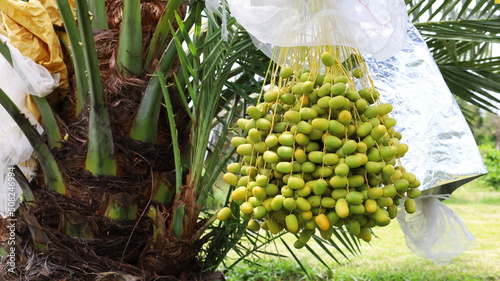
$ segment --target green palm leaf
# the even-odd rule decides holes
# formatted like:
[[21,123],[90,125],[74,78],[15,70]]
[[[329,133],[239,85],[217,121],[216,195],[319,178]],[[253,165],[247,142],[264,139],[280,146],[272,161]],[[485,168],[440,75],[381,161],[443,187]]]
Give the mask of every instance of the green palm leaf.
[[[500,43],[500,5],[495,5],[494,1],[482,0],[449,0],[445,1],[429,0],[420,0],[418,1],[407,1],[409,17],[424,38],[452,93],[457,97],[484,110],[491,111],[497,108],[500,101],[499,90],[499,72],[500,58],[493,55],[493,48]],[[464,114],[469,124],[473,124],[476,118],[466,110],[465,104],[459,103]]]
[[496,36],[500,28],[500,21],[493,19],[488,19],[486,20],[472,20],[429,22],[422,24],[415,24],[415,25],[422,35],[429,38],[433,38],[446,40],[466,41],[500,43],[500,37]]

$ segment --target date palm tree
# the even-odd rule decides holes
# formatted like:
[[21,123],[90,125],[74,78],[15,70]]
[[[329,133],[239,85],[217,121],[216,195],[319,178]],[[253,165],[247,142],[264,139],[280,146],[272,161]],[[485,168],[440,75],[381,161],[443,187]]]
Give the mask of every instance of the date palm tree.
[[[256,49],[248,35],[228,13],[226,28],[221,27],[221,11],[214,14],[204,12],[204,1],[161,0],[88,1],[76,0],[76,21],[68,1],[56,0],[66,29],[60,41],[67,55],[66,61],[73,83],[68,95],[56,103],[48,103],[46,99],[37,100],[46,131],[44,140],[38,135],[0,89],[0,101],[18,123],[35,148],[40,166],[40,175],[29,184],[19,172],[16,177],[24,192],[24,201],[18,211],[18,261],[15,275],[2,271],[2,278],[8,280],[170,280],[224,279],[215,273],[224,264],[227,253],[232,250],[243,260],[274,239],[246,231],[246,223],[236,215],[223,223],[215,221],[214,213],[220,206],[229,204],[230,188],[218,186],[219,177],[228,162],[235,161],[234,149],[228,148],[227,141],[238,133],[233,122],[245,113],[244,108],[256,102],[253,92],[258,94],[270,60]],[[455,95],[484,109],[491,109],[498,100],[491,92],[499,92],[498,66],[500,58],[491,56],[492,43],[498,43],[498,8],[489,1],[429,1],[407,1],[411,19],[425,38],[448,84]],[[316,253],[320,249],[335,259],[328,247],[342,242],[351,254],[359,251],[357,240],[338,229],[336,241],[320,242],[318,249],[309,248],[316,258],[328,266]],[[228,40],[221,40],[221,34],[227,31]],[[6,48],[0,48],[2,55],[9,57]]]

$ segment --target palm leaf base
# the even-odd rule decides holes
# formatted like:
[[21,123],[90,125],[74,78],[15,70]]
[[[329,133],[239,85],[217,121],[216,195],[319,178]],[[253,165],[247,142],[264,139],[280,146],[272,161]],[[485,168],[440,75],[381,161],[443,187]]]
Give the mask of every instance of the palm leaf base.
[[[159,203],[156,197],[160,188],[174,190],[175,175],[170,133],[165,112],[161,112],[156,144],[138,142],[129,138],[129,131],[149,77],[143,74],[136,77],[121,77],[116,69],[115,58],[119,26],[116,21],[121,11],[112,8],[108,16],[110,29],[95,34],[96,43],[112,130],[118,171],[116,177],[94,177],[84,167],[87,146],[88,118],[84,109],[81,117],[75,117],[76,98],[74,94],[69,94],[53,106],[61,131],[68,134],[61,148],[52,151],[65,179],[68,195],[64,196],[48,191],[43,182],[43,174],[30,183],[36,200],[33,204],[22,203],[17,215],[16,246],[16,274],[10,274],[3,265],[0,275],[0,280],[223,280],[223,274],[212,274],[213,270],[203,273],[201,259],[202,247],[211,237],[202,236],[205,220],[198,220],[199,211],[191,207],[193,202],[189,186],[184,188],[182,194]],[[143,1],[143,16],[152,22],[145,26],[144,36],[150,36],[166,2],[160,1]],[[179,143],[189,146],[189,115],[177,114],[176,120],[179,131]],[[183,232],[175,237],[172,225],[173,211],[179,204],[186,207]],[[0,231],[0,243],[6,250],[9,233]],[[179,67],[178,63],[173,66],[173,71]],[[0,224],[6,224],[7,220],[0,220]],[[150,217],[151,209],[155,215]],[[151,38],[144,38],[145,43]],[[187,147],[180,147],[181,151]]]

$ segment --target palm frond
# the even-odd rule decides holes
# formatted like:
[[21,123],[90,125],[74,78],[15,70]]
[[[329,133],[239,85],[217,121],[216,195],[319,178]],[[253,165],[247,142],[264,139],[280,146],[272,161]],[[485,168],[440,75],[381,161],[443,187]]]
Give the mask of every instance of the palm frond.
[[140,6],[140,0],[124,0],[123,19],[120,31],[119,43],[117,55],[117,65],[118,69],[123,76],[140,75],[143,69],[142,64],[143,63],[142,56],[142,40],[135,40],[135,38],[142,37],[141,13]]
[[156,74],[159,80],[164,98],[166,111],[167,111],[167,115],[170,131],[171,136],[174,155],[174,161],[176,173],[176,192],[179,193],[182,185],[182,176],[181,155],[179,147],[178,133],[175,122],[174,114],[175,112],[171,101],[170,94],[166,85],[165,76],[161,70],[157,70]]
[[437,21],[455,21],[459,19],[464,20],[486,19],[494,17],[500,9],[500,5],[495,5],[494,1],[486,0],[425,0],[410,0],[406,2],[408,6],[408,14],[413,23]]
[[[188,30],[183,29],[183,24],[179,21],[179,33],[174,38],[182,37],[184,41],[185,51],[180,41],[176,39],[177,49],[182,51],[178,53],[181,64],[180,74],[175,78],[179,93],[188,93],[182,98],[188,111],[192,112],[193,131],[191,135],[191,145],[193,149],[191,163],[191,179],[195,182],[199,202],[204,201],[211,187],[217,178],[228,159],[226,156],[221,162],[220,151],[215,152],[209,152],[208,157],[206,152],[210,145],[208,141],[214,127],[219,123],[221,132],[227,132],[235,113],[231,110],[227,111],[221,106],[232,100],[240,93],[227,81],[234,81],[244,74],[233,71],[236,67],[240,57],[254,47],[251,42],[241,37],[238,27],[234,27],[235,19],[229,19],[227,24],[231,34],[228,42],[220,41],[221,31],[214,17],[207,16],[205,27],[197,34],[190,34]],[[218,117],[222,118],[224,122],[213,121]],[[222,146],[222,142],[214,147]],[[190,81],[184,78],[190,76]]]
[[[426,42],[433,55],[436,62],[441,65],[452,64],[474,63],[476,68],[480,65],[494,66],[495,58],[491,58],[492,44],[489,43],[466,41],[443,40],[437,39],[428,39]],[[491,71],[495,71],[497,69],[490,69]]]
[[[161,105],[160,105],[162,96],[160,87],[158,77],[154,76],[149,81],[139,107],[131,129],[130,135],[133,139],[145,142],[146,141],[156,143],[159,118]],[[175,42],[171,41],[164,52],[159,61],[159,68],[163,73],[167,73],[171,68],[177,55],[177,46]],[[197,2],[192,8],[182,25],[186,29],[191,29],[197,16],[201,10],[202,2]],[[179,40],[183,40],[181,32],[180,30],[176,32],[176,36]],[[170,21],[168,21],[170,29]],[[147,61],[145,65],[149,64]],[[151,43],[152,45],[157,43]],[[184,96],[180,96],[182,99]],[[187,112],[190,113],[189,109]]]
[[305,247],[312,255],[316,260],[320,262],[323,266],[329,270],[330,270],[330,268],[329,264],[325,261],[323,259],[316,251],[316,250],[312,249],[310,245],[306,244]]
[[[500,57],[493,57],[493,49],[500,41],[500,23],[498,19],[500,14],[500,5],[488,0],[420,0],[416,1],[407,1],[409,17],[424,38],[452,93],[459,98],[484,110],[493,111],[498,107],[499,100],[498,79]],[[462,111],[469,124],[474,124],[475,116],[467,112],[466,108],[459,103]]]
[[169,1],[163,15],[161,17],[151,41],[145,62],[145,68],[149,69],[153,60],[160,54],[161,50],[161,46],[164,46],[166,41],[170,26],[174,19],[175,11],[177,11],[182,4],[183,1],[177,0]]
[[81,115],[82,111],[87,105],[89,86],[86,75],[86,69],[83,46],[78,43],[81,42],[81,37],[69,3],[68,1],[61,0],[57,0],[57,4],[60,11],[60,14],[64,24],[67,36],[62,38],[62,45],[66,46],[66,50],[71,54],[73,66],[75,72],[76,92],[76,116],[78,117]]
[[500,79],[500,75],[498,74],[486,72],[476,72],[465,70],[440,68],[443,75],[451,91],[457,96],[481,108],[488,110],[492,109],[496,107],[494,103],[499,103],[500,99],[493,94],[499,92],[499,86],[498,79]]
[[94,40],[88,12],[89,11],[86,0],[76,0],[78,23],[78,28],[80,32],[84,50],[84,59],[86,67],[89,90],[90,104],[87,155],[85,165],[87,170],[94,175],[116,175],[116,165],[115,150],[113,141],[110,121],[104,97],[104,92]]
[[[335,229],[333,233],[337,239],[341,242],[344,247],[348,249],[351,253],[356,254],[362,253],[360,251],[359,244],[359,240],[351,234],[346,229],[342,228],[340,229]],[[335,245],[335,242],[331,239],[327,240],[333,245]],[[348,259],[348,258],[340,249],[336,247],[344,256],[344,257]]]
[[500,22],[496,19],[488,19],[484,20],[466,20],[456,21],[417,23],[415,25],[422,35],[429,38],[433,38],[445,40],[470,41],[500,43],[500,37],[497,36],[500,30]]
[[17,124],[25,135],[37,154],[39,162],[43,172],[47,187],[50,190],[62,194],[68,194],[64,183],[62,174],[56,162],[47,145],[46,145],[37,131],[28,120],[17,106],[0,87],[0,104]]
[[311,278],[308,271],[307,270],[300,260],[295,254],[294,252],[286,242],[281,238],[280,239],[280,240],[287,249],[297,263],[302,269],[309,279]]
[[96,29],[100,29],[104,30],[108,29],[107,20],[107,16],[105,2],[104,0],[90,0],[89,2],[88,0],[89,11],[92,16],[93,20],[92,21],[92,27]]
[[[328,249],[327,244],[324,240],[314,235],[312,237],[325,253],[330,257],[338,264],[340,264],[340,262],[332,252]],[[342,250],[334,243],[336,247],[336,250],[340,252],[341,253],[343,253]],[[346,255],[344,254],[343,254],[345,258],[346,257],[348,259]]]

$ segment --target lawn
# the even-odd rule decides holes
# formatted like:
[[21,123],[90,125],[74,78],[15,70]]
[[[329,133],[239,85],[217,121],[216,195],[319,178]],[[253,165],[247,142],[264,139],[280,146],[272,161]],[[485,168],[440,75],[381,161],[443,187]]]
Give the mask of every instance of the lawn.
[[[475,187],[474,182],[460,188],[445,202],[465,223],[476,239],[476,244],[454,259],[448,265],[436,265],[431,261],[417,256],[407,248],[404,236],[398,224],[397,220],[393,220],[389,226],[375,229],[374,233],[378,236],[369,243],[361,242],[361,255],[351,256],[347,259],[337,254],[340,265],[318,248],[318,253],[328,264],[330,271],[320,264],[306,249],[294,251],[307,269],[310,280],[500,280],[500,192],[489,191]],[[262,259],[255,259],[256,264],[252,265],[241,263],[227,273],[228,280],[308,280],[307,276],[292,258],[276,258],[269,256],[261,256]],[[290,256],[285,247],[278,242],[275,246],[269,246],[268,250]],[[293,243],[294,238],[290,236],[284,239]]]

